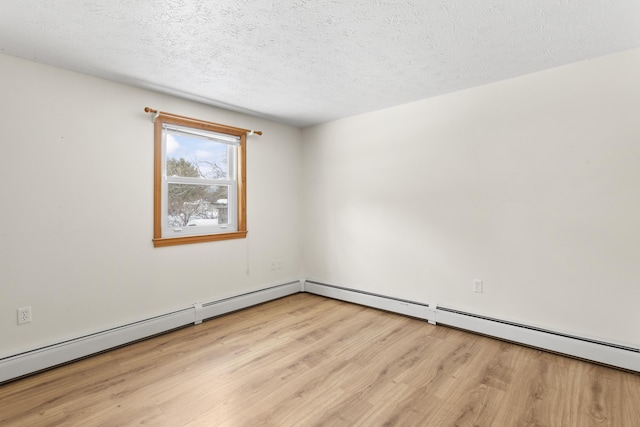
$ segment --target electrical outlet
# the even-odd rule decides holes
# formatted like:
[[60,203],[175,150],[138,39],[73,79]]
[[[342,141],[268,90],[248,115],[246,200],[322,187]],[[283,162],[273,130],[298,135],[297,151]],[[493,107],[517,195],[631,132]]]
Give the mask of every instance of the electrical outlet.
[[29,323],[32,321],[32,311],[31,306],[27,307],[18,308],[17,311],[17,321],[18,325]]
[[473,291],[476,293],[483,293],[483,281],[479,279],[474,279],[473,282]]

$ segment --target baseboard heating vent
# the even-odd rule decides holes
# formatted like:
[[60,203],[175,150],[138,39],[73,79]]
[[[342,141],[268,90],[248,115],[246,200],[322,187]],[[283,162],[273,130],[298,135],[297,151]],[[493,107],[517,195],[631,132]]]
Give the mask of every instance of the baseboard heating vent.
[[287,283],[216,301],[200,304],[173,312],[91,334],[11,356],[0,358],[0,384],[15,379],[82,358],[191,324],[200,323],[204,319],[210,318],[296,293],[301,292],[301,281],[294,281]]
[[433,324],[441,324],[541,349],[640,373],[640,348],[622,345],[558,332],[461,311],[450,308],[404,300],[308,280],[303,283],[303,291],[331,298],[380,309],[427,320]]
[[498,319],[490,317],[469,313],[453,309],[438,306],[438,310],[461,315],[503,324],[539,332],[582,341],[589,343],[596,344],[633,352],[640,354],[640,348],[636,348],[613,343],[576,336],[574,335],[561,333],[546,329]]
[[193,323],[194,316],[192,307],[181,310],[87,335],[0,359],[0,383],[47,369],[114,348],[188,325]]
[[564,333],[523,324],[478,315],[444,307],[438,306],[436,310],[438,323],[510,341],[603,364],[617,367],[633,371],[640,372],[640,348],[622,345]]
[[195,323],[201,323],[203,320],[215,317],[252,306],[297,293],[301,291],[301,281],[293,281],[287,283],[224,299],[196,305],[195,310]]
[[358,290],[354,290],[337,286],[311,281],[304,281],[303,290],[310,293],[379,309],[422,319],[431,322],[435,321],[433,310],[429,305],[385,296]]

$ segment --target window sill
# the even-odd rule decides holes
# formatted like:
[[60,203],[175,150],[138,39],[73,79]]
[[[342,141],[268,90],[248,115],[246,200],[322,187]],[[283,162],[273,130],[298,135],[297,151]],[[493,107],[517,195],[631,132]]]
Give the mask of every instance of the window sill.
[[246,238],[247,231],[236,231],[238,232],[205,235],[189,236],[170,238],[154,238],[153,241],[154,247],[162,247],[205,242],[238,239]]

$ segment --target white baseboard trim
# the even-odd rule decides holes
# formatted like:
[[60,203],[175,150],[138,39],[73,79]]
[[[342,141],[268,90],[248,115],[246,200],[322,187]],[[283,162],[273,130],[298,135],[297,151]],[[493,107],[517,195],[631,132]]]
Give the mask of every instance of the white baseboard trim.
[[557,353],[637,372],[640,372],[640,349],[601,341],[584,337],[573,336],[549,330],[499,320],[456,311],[437,306],[436,313],[437,323],[475,332],[505,340]]
[[287,283],[224,299],[202,303],[173,312],[69,340],[0,359],[0,384],[30,374],[191,324],[201,323],[205,319],[218,316],[299,292],[306,292],[422,319],[434,324],[442,324],[542,349],[633,371],[640,372],[640,348],[624,346],[555,332],[462,312],[448,308],[389,297],[312,281],[293,281]]
[[320,283],[311,281],[304,281],[304,289],[306,292],[327,297],[383,310],[431,321],[435,319],[433,310],[430,310],[428,305],[409,301],[391,298],[383,296]]
[[21,377],[117,347],[182,327],[187,325],[200,323],[205,319],[213,317],[300,292],[302,284],[299,280],[221,300],[199,304],[173,312],[80,337],[0,359],[0,384]]
[[182,310],[91,334],[48,346],[1,359],[0,364],[0,383],[27,375],[116,347],[193,323],[193,308],[188,308]]
[[199,323],[203,320],[222,315],[235,311],[276,299],[301,292],[302,281],[293,281],[284,284],[224,299],[201,304],[196,306],[194,323]]
[[423,319],[433,324],[442,324],[517,343],[579,358],[640,373],[640,348],[620,345],[582,337],[573,336],[557,332],[459,311],[439,306],[403,300],[308,280],[303,282],[302,289],[307,292],[349,302]]

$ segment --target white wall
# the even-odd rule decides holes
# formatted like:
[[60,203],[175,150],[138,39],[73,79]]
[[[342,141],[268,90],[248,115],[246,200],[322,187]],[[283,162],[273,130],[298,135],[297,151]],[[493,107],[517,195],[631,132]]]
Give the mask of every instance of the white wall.
[[[635,346],[640,343],[640,285],[640,190],[640,49],[318,126],[303,130],[10,57],[0,55],[0,114],[2,118],[0,181],[0,358],[202,302],[230,296],[304,277],[377,293],[430,303]],[[263,136],[248,139],[248,239],[153,249],[152,242],[153,128],[144,106],[266,132]],[[33,306],[33,323],[16,326],[16,307]],[[472,293],[472,278],[484,279],[485,293]],[[283,270],[270,271],[271,259],[283,259]]]
[[[635,50],[313,127],[303,130],[304,273],[307,278],[381,294],[428,303],[624,344],[640,345],[640,78],[640,50]],[[484,280],[484,294],[472,293],[473,278]]]
[[[14,354],[207,301],[234,295],[300,278],[300,129],[206,106],[151,92],[6,56],[0,54],[0,115],[1,119],[0,196],[0,357]],[[149,116],[143,112],[144,106],[221,123],[264,131],[264,136],[248,137],[248,239],[153,249],[152,243],[153,193],[153,127]],[[33,323],[17,327],[16,308],[31,305],[33,310]],[[283,269],[271,272],[269,260],[283,259]]]

